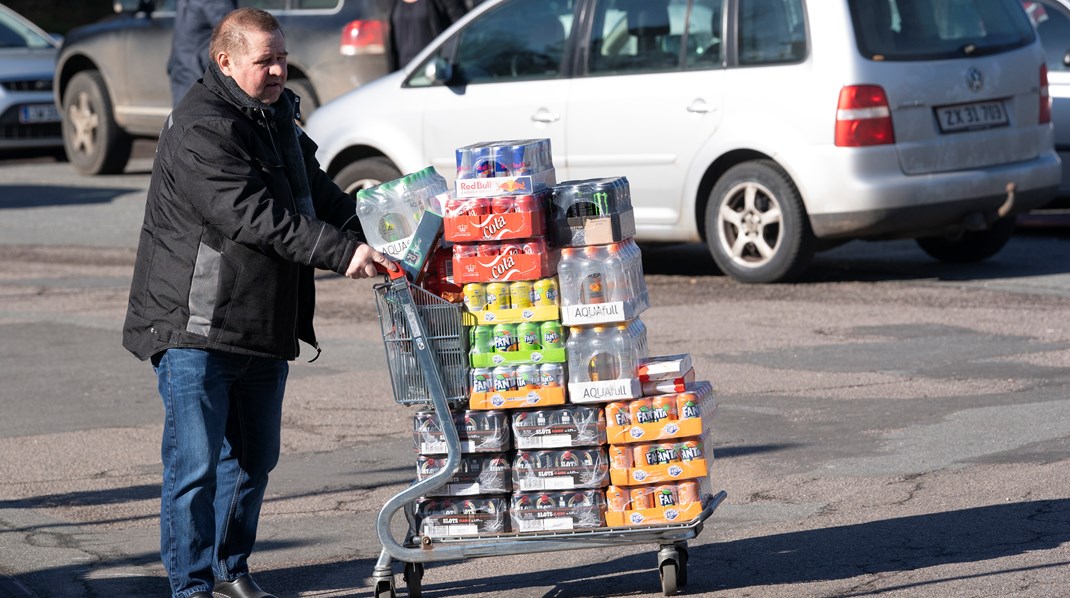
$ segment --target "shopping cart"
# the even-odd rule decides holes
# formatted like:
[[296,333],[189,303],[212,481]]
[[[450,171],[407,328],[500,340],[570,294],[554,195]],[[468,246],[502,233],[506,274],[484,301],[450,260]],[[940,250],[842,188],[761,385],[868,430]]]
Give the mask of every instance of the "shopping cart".
[[[395,401],[404,404],[431,404],[446,445],[447,459],[440,471],[411,485],[388,500],[379,512],[376,529],[383,548],[373,571],[375,598],[395,598],[394,561],[404,562],[403,577],[411,597],[420,597],[424,563],[430,562],[604,547],[632,543],[655,543],[660,545],[657,560],[664,595],[673,595],[687,583],[687,540],[697,537],[706,521],[726,497],[726,492],[703,496],[703,510],[690,522],[629,527],[579,529],[566,531],[483,534],[478,536],[432,537],[420,534],[413,507],[414,501],[445,485],[460,469],[462,449],[449,407],[467,397],[467,343],[459,307],[409,283],[400,271],[389,275],[391,280],[375,285],[376,301],[384,338]],[[391,522],[398,511],[404,511],[409,526],[405,541],[399,543],[392,534]]]

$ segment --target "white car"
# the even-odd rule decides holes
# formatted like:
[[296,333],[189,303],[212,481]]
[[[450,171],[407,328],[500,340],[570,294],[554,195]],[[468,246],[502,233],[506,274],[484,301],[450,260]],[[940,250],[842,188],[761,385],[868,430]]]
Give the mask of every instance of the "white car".
[[624,175],[630,183],[640,242],[706,242],[721,271],[743,282],[789,281],[804,270],[814,252],[852,239],[915,238],[929,254],[946,261],[975,261],[996,254],[1012,235],[1015,214],[1048,203],[1059,185],[1060,163],[1054,149],[1046,70],[1041,44],[1019,0],[489,0],[456,23],[405,68],[323,106],[308,123],[308,132],[320,146],[318,159],[339,184],[352,190],[433,165],[448,179],[454,178],[455,149],[479,141],[549,137],[558,181]]
[[26,150],[37,151],[43,148],[53,149],[58,156],[62,156],[61,117],[53,102],[52,81],[59,41],[7,7],[0,5],[0,151],[7,153]]

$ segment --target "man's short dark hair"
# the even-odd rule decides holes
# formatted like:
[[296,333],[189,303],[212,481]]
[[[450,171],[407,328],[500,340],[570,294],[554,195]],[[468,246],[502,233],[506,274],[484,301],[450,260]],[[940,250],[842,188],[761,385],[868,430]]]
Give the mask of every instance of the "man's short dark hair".
[[245,53],[248,49],[248,43],[245,34],[248,30],[269,33],[276,31],[283,32],[280,23],[273,15],[261,9],[249,7],[243,7],[228,13],[220,23],[213,30],[210,42],[209,51],[213,62],[221,51],[231,54]]

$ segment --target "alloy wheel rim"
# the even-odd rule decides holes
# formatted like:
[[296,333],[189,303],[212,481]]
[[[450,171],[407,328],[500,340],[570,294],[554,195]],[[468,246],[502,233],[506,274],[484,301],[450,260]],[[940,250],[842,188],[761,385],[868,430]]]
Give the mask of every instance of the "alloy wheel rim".
[[87,155],[93,151],[95,134],[99,125],[99,115],[94,111],[88,93],[82,92],[78,94],[77,102],[73,103],[68,107],[67,116],[73,128],[73,134],[71,138],[71,148]]
[[737,265],[747,268],[756,268],[766,265],[776,254],[782,235],[782,210],[776,196],[766,187],[754,181],[746,181],[735,186],[726,193],[718,212],[718,223],[721,233],[719,241],[724,252]]

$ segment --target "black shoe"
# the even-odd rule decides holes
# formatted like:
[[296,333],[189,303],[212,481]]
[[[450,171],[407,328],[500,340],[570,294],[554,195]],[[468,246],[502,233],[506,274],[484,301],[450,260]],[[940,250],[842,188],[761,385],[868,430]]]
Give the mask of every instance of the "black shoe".
[[231,582],[217,581],[213,589],[213,598],[276,598],[275,596],[263,591],[252,579],[250,575],[244,575]]

